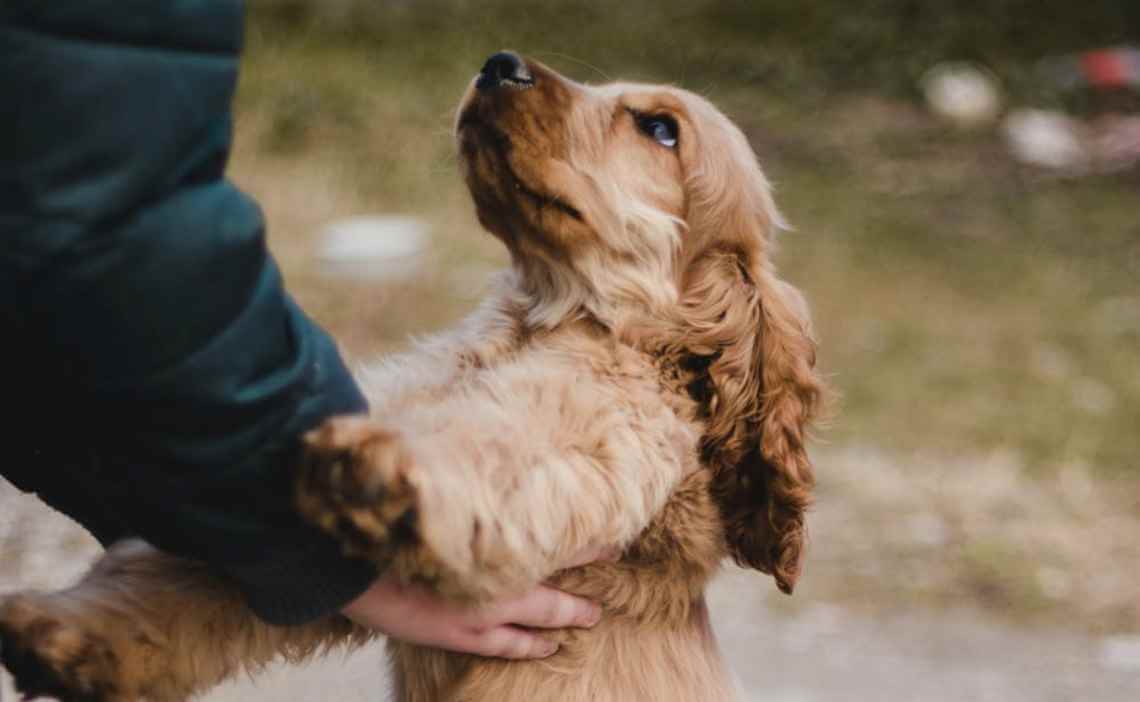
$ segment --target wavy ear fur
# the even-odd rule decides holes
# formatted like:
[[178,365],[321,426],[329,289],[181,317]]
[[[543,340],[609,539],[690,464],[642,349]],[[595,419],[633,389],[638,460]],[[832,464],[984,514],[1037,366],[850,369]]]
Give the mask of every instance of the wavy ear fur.
[[681,344],[688,370],[694,374],[691,389],[705,413],[706,429],[702,447],[705,461],[715,467],[714,492],[721,510],[729,549],[738,563],[774,575],[780,590],[790,594],[800,573],[805,536],[804,514],[810,503],[814,477],[805,447],[807,426],[823,402],[824,384],[814,369],[815,351],[806,305],[797,289],[782,281],[763,263],[743,251],[709,250],[688,267],[681,305],[684,329]]

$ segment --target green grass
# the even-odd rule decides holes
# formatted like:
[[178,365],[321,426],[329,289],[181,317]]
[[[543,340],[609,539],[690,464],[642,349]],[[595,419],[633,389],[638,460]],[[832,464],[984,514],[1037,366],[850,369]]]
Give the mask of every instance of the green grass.
[[529,2],[522,0],[251,0],[257,27],[267,32],[299,32],[322,41],[349,42],[376,48],[395,46],[416,68],[434,74],[451,67],[455,58],[508,46],[534,53],[571,55],[605,70],[620,64],[624,77],[667,77],[671,80],[697,79],[794,89],[806,93],[845,89],[906,94],[913,91],[914,80],[934,62],[951,58],[982,61],[1002,68],[1019,91],[1032,92],[1030,64],[1040,57],[1135,41],[1140,35],[1140,8],[1130,0],[960,0],[950,5],[942,0],[657,0]]

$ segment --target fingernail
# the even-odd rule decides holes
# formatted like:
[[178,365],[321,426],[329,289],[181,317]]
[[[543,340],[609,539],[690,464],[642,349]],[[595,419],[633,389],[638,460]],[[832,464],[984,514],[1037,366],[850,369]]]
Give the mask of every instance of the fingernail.
[[555,654],[559,649],[559,644],[554,642],[549,642],[549,640],[543,648],[542,653],[542,657],[548,657]]
[[601,606],[594,605],[591,609],[590,614],[585,619],[585,628],[592,628],[600,622],[603,613]]

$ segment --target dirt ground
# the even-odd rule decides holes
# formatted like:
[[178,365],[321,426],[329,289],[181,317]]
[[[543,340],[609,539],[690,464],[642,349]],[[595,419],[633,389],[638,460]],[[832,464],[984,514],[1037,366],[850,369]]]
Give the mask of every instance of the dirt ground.
[[[850,597],[834,599],[829,594],[842,579],[829,564],[834,550],[853,548],[842,536],[865,500],[841,481],[823,497],[814,517],[813,558],[803,586],[792,599],[779,596],[767,578],[730,567],[710,592],[710,605],[721,646],[741,682],[744,700],[760,702],[957,702],[961,700],[1007,702],[1122,702],[1135,699],[1140,686],[1140,638],[1124,635],[1098,636],[1061,627],[1027,626],[999,620],[966,600],[954,608],[852,608]],[[59,587],[76,578],[98,551],[97,545],[71,522],[0,481],[0,593],[23,587]],[[276,667],[260,677],[237,679],[203,698],[208,702],[246,702],[373,701],[388,699],[382,647],[379,643],[349,655],[334,655],[303,667]],[[873,467],[865,452],[829,449],[823,457],[840,475],[850,461]],[[17,700],[5,677],[0,700]],[[889,477],[893,467],[865,468]]]

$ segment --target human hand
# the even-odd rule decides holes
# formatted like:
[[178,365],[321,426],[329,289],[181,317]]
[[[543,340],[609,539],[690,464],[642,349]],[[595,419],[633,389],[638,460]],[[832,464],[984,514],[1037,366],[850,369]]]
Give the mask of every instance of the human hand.
[[[386,575],[380,578],[364,593],[340,611],[358,624],[380,631],[395,639],[412,643],[482,656],[518,659],[544,658],[556,652],[559,645],[524,627],[547,629],[574,627],[591,628],[601,619],[601,607],[591,601],[542,585],[524,594],[475,607],[462,605],[445,599],[425,587],[400,583],[394,577]],[[616,556],[612,549],[591,549],[566,567],[572,567]]]

